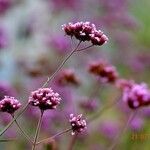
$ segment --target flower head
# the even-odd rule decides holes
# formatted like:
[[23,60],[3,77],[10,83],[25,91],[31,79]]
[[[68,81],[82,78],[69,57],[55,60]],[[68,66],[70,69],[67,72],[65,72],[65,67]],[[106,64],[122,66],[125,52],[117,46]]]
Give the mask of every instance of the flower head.
[[72,130],[72,135],[74,135],[77,131],[79,133],[86,129],[87,127],[86,126],[86,122],[83,118],[82,120],[82,114],[78,115],[79,116],[74,116],[74,114],[70,114],[70,119],[69,120],[71,124]]
[[76,38],[77,39],[81,41],[92,41],[90,42],[94,45],[100,45],[98,46],[105,44],[108,40],[107,36],[100,30],[97,30],[94,24],[92,24],[89,22],[78,22],[76,23],[72,23],[64,24],[63,27],[64,32],[65,30],[66,35],[71,36],[71,37],[75,36]]
[[21,103],[16,99],[13,97],[5,96],[4,99],[3,98],[0,102],[0,111],[5,112],[12,114],[18,109],[21,107]]
[[64,86],[68,84],[74,85],[77,86],[81,83],[80,82],[76,75],[72,69],[65,69],[62,71],[61,72],[58,77],[58,80],[57,81],[59,85],[63,85]]
[[125,88],[123,92],[123,101],[127,102],[127,104],[128,104],[130,108],[134,109],[138,108],[142,106],[149,105],[150,103],[150,91],[145,83],[141,83],[143,84],[134,84],[130,87],[129,88]]
[[41,88],[37,90],[32,92],[30,97],[29,98],[29,103],[33,106],[38,106],[41,110],[52,109],[56,109],[57,105],[60,103],[61,99],[58,93],[54,93],[52,89],[50,88]]
[[100,77],[102,80],[102,81],[107,82],[108,82],[112,83],[116,81],[118,77],[118,72],[117,72],[115,67],[110,65],[103,61],[96,61],[98,62],[94,62],[90,64],[89,68],[89,72]]

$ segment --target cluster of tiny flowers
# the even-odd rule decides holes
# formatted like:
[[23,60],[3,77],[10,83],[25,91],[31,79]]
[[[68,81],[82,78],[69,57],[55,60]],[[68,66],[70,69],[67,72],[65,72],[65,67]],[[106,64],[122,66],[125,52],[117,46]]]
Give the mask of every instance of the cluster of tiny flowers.
[[65,69],[62,71],[61,72],[59,76],[57,81],[59,85],[64,85],[62,86],[70,84],[72,85],[75,85],[76,86],[80,84],[80,82],[78,78],[76,76],[73,70],[71,69]]
[[98,62],[94,62],[90,64],[89,68],[89,72],[100,77],[101,78],[103,82],[111,82],[111,83],[116,81],[118,78],[118,72],[117,72],[115,67],[110,65],[103,61],[96,61]]
[[58,93],[54,93],[52,89],[50,88],[41,88],[37,90],[32,92],[30,97],[29,98],[29,102],[32,106],[36,106],[40,108],[41,110],[52,109],[56,109],[57,105],[60,104],[61,99]]
[[70,118],[69,121],[71,125],[72,129],[72,135],[76,134],[74,133],[79,133],[86,129],[87,127],[86,126],[86,122],[83,118],[82,120],[82,114],[78,115],[79,116],[74,116],[74,114],[70,114]]
[[77,39],[81,41],[92,41],[90,42],[94,45],[100,45],[98,46],[105,44],[108,40],[107,36],[100,30],[97,30],[94,24],[92,24],[89,22],[78,22],[73,24],[73,23],[64,24],[62,27],[63,27],[63,29],[67,35],[73,37],[73,35]]
[[130,108],[134,109],[138,108],[142,106],[145,106],[150,104],[150,91],[145,83],[141,83],[143,84],[132,84],[132,86],[124,89],[123,92],[123,101],[125,101],[128,105]]
[[18,109],[21,107],[21,103],[16,99],[13,97],[5,96],[4,99],[3,98],[0,102],[0,111],[5,112],[12,114]]

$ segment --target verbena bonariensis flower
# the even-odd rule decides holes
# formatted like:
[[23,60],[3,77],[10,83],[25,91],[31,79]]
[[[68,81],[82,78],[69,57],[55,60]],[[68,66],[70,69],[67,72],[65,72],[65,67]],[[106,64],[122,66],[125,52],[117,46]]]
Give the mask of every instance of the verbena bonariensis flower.
[[37,90],[32,92],[30,97],[29,98],[29,102],[32,106],[36,106],[40,108],[42,110],[52,109],[56,109],[57,105],[60,104],[61,99],[58,93],[52,92],[54,91],[50,88],[41,88]]
[[107,36],[100,30],[97,30],[94,24],[92,24],[89,22],[79,22],[75,23],[71,23],[65,24],[63,25],[63,29],[67,35],[72,37],[74,36],[80,41],[92,41],[90,42],[94,45],[98,45],[100,46],[106,43],[108,40]]
[[112,83],[116,81],[118,78],[118,72],[117,72],[115,67],[106,63],[107,62],[101,61],[95,61],[97,62],[92,62],[89,67],[89,72],[93,74],[98,76],[103,82],[108,82]]
[[18,109],[21,107],[21,103],[16,99],[13,97],[5,96],[4,99],[3,98],[0,102],[0,111],[5,112],[12,114]]
[[76,134],[74,133],[79,133],[86,129],[87,128],[86,125],[87,125],[85,120],[83,119],[82,118],[82,114],[78,115],[79,116],[74,116],[74,114],[70,114],[70,118],[69,121],[71,125],[72,129],[72,135]]
[[72,85],[78,86],[80,83],[80,82],[75,73],[74,70],[70,69],[66,69],[62,70],[58,76],[57,83],[60,85],[64,86],[69,84]]
[[133,83],[135,84],[131,84],[133,85],[129,87],[124,89],[123,92],[123,101],[125,101],[128,105],[130,108],[134,109],[138,108],[142,106],[145,106],[150,104],[150,90],[149,90],[147,85],[145,83],[139,84]]

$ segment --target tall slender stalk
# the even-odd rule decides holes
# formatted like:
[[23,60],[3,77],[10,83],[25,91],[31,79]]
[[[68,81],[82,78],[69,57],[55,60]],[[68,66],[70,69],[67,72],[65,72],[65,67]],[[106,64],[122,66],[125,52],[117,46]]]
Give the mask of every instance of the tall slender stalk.
[[76,47],[77,48],[73,49],[70,53],[63,61],[56,70],[50,77],[48,77],[47,81],[44,83],[42,87],[48,86],[47,85],[55,76],[61,69],[68,60],[78,48],[81,43],[81,40]]
[[41,113],[37,126],[36,130],[33,144],[32,149],[33,150],[35,150],[36,144],[36,143],[38,139],[39,132],[41,127],[42,119],[44,111],[41,111]]

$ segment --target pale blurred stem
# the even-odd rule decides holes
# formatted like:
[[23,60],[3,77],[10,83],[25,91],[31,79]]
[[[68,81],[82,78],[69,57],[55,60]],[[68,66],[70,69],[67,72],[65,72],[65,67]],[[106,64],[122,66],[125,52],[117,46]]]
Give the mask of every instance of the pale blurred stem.
[[77,134],[75,134],[72,138],[69,144],[68,150],[73,150],[73,148],[75,144],[77,138]]
[[120,132],[117,136],[112,144],[108,149],[109,150],[114,150],[116,145],[120,143],[119,142],[121,138],[127,129],[129,125],[134,118],[137,112],[138,111],[133,111],[129,116],[129,117],[126,122],[124,126]]
[[114,106],[119,102],[120,98],[116,101],[108,104],[107,104],[101,109],[91,116],[88,120],[89,124],[90,123],[99,118],[100,116],[101,118],[101,116],[104,112],[108,110]]
[[56,70],[50,77],[48,77],[47,81],[43,84],[42,88],[46,86],[47,86],[47,85],[56,75],[61,69],[68,60],[74,53],[78,48],[80,46],[81,42],[81,40],[76,47],[76,48],[72,50],[70,54],[66,57]]
[[[21,127],[17,121],[16,119],[15,122],[17,126],[20,130],[22,135],[31,143],[33,144],[33,142],[27,134]],[[13,119],[15,117],[13,113],[12,115],[11,115]]]
[[25,111],[27,108],[29,104],[28,102],[24,107],[21,112],[16,115],[4,129],[0,132],[0,136],[4,134],[10,126],[14,123],[16,119],[20,117]]
[[52,136],[48,138],[42,140],[36,143],[36,145],[44,143],[44,142],[52,140],[59,136],[64,134],[72,130],[72,128],[68,128],[70,129],[67,129]]
[[33,150],[35,150],[37,139],[38,141],[38,136],[40,131],[42,120],[43,115],[44,111],[41,111],[41,113],[37,126],[36,130],[33,144],[32,149]]

